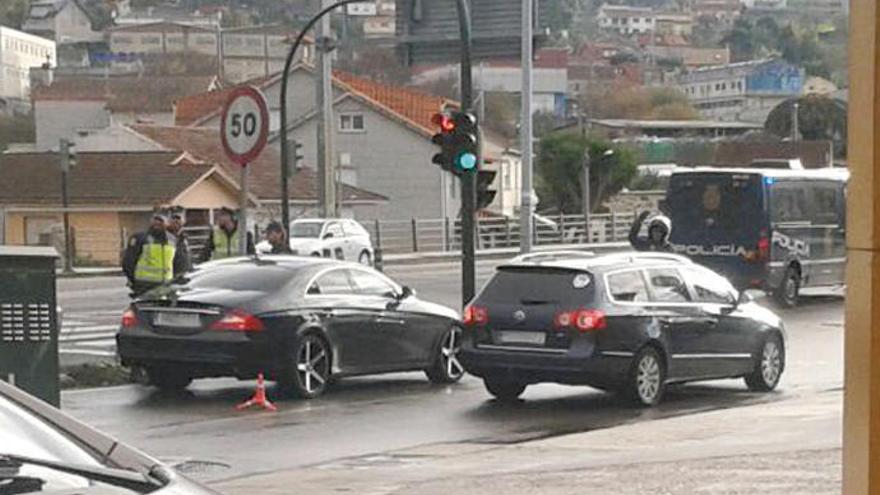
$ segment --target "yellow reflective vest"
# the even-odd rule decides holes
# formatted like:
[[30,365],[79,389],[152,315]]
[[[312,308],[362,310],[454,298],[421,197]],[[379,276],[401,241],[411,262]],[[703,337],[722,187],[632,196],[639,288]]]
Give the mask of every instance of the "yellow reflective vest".
[[134,275],[134,280],[140,282],[157,283],[170,282],[174,278],[173,268],[173,264],[176,251],[176,243],[173,239],[169,239],[164,242],[160,242],[151,235],[147,235],[142,246],[141,253],[136,265]]
[[213,232],[213,248],[212,259],[215,260],[240,256],[241,254],[240,250],[239,231],[237,228],[233,233],[229,234],[220,227],[214,227]]

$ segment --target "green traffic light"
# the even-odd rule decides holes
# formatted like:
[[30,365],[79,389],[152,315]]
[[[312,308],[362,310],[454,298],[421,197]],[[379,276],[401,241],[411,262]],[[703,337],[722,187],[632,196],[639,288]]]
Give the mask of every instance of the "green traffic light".
[[477,162],[477,157],[473,153],[465,152],[458,156],[457,164],[460,169],[469,171],[475,169]]

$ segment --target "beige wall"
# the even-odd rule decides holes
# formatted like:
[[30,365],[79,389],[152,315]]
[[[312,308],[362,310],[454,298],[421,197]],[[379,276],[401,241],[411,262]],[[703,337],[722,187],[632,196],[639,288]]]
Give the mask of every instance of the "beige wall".
[[[122,242],[119,218],[119,214],[115,212],[89,212],[87,213],[70,213],[70,220],[71,228],[74,234],[76,255],[80,260],[89,259],[95,264],[118,265]],[[6,243],[13,245],[26,245],[26,226],[30,220],[41,225],[46,225],[45,219],[54,218],[56,224],[61,225],[63,215],[54,213],[9,213],[6,217],[5,227]]]
[[211,177],[201,182],[177,199],[177,205],[189,209],[218,209],[222,207],[237,208],[239,203],[238,192],[223,184],[214,177]]

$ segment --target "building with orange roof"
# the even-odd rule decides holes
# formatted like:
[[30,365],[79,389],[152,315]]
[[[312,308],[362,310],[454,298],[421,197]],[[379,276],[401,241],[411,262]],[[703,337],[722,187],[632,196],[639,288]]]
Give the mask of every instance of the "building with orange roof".
[[[459,209],[460,185],[457,179],[430,162],[437,149],[430,139],[436,131],[430,119],[434,113],[459,105],[454,101],[408,88],[380,83],[336,70],[333,81],[334,115],[334,156],[330,157],[338,165],[339,177],[345,182],[375,192],[389,198],[388,203],[378,206],[377,217],[385,219],[436,218],[457,218]],[[312,67],[301,63],[293,69],[289,81],[288,107],[290,139],[301,143],[306,167],[317,163],[317,118],[314,78]],[[519,175],[518,170],[519,157],[494,139],[486,139],[484,144],[487,157],[492,157],[492,163],[485,166],[496,171],[496,185],[507,190],[508,194],[498,194],[498,204],[490,205],[490,209],[512,215],[518,202]],[[227,89],[181,98],[175,102],[175,124],[188,126],[219,128],[221,108],[231,89]],[[280,125],[280,75],[252,82],[266,94],[271,116],[270,144],[280,151],[279,129]],[[502,196],[507,202],[501,205]]]

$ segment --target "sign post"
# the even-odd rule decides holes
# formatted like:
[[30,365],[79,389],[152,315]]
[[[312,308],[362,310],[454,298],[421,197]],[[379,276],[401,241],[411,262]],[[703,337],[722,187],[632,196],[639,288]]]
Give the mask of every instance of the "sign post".
[[240,185],[240,205],[237,228],[239,233],[240,251],[244,256],[247,252],[247,242],[248,174],[248,164],[257,158],[263,150],[267,142],[269,127],[269,113],[265,97],[260,90],[251,86],[244,86],[234,90],[225,104],[221,124],[221,138],[224,149],[229,159],[241,166]]

